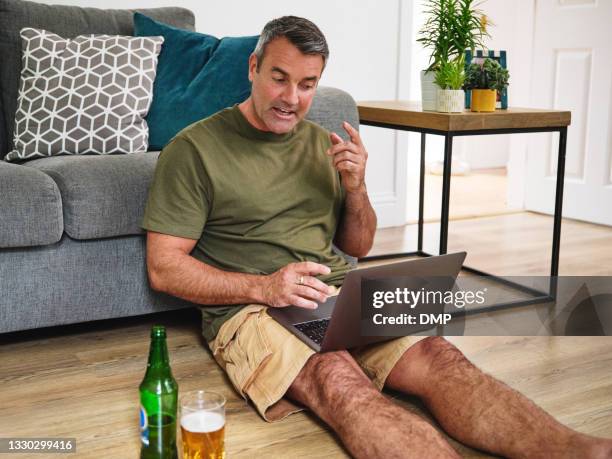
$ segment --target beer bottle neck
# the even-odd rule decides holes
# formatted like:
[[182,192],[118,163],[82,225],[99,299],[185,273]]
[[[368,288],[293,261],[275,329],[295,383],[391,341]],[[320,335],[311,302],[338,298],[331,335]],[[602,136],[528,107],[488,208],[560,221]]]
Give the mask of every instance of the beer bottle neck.
[[170,370],[168,351],[165,337],[156,337],[151,339],[151,343],[147,367],[147,372],[150,370],[155,370],[159,371],[165,369]]

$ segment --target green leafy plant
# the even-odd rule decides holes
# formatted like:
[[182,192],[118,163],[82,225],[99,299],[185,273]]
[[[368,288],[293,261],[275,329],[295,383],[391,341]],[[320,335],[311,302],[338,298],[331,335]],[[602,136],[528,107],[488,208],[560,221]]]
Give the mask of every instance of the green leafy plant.
[[468,66],[465,76],[465,80],[464,89],[488,89],[501,90],[507,87],[509,83],[509,74],[508,70],[503,68],[495,59],[486,58],[482,63],[473,63]]
[[419,34],[418,41],[427,49],[431,49],[428,71],[436,70],[445,62],[449,62],[464,56],[466,50],[473,50],[477,48],[484,48],[484,37],[490,37],[484,25],[489,21],[484,20],[484,15],[474,0],[426,0],[425,4],[426,8],[425,13],[427,18]]
[[461,58],[456,60],[448,62],[441,62],[438,68],[435,72],[435,77],[434,81],[437,86],[442,89],[461,90],[465,80],[464,63],[464,59]]

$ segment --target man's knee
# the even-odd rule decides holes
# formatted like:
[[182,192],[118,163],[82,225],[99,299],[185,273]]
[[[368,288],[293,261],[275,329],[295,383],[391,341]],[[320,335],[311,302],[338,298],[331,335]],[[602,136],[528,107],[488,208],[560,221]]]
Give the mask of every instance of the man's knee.
[[348,398],[359,396],[363,389],[376,389],[350,354],[346,351],[338,351],[315,354],[310,357],[288,390],[287,395],[291,398],[309,406],[313,403],[319,403],[323,402],[330,404],[346,402]]
[[392,388],[424,396],[433,387],[439,387],[435,382],[449,379],[454,374],[464,372],[471,363],[467,359],[456,347],[441,337],[427,337],[410,347],[402,356],[387,377],[386,384]]
[[418,358],[422,360],[423,366],[427,369],[428,377],[439,375],[444,375],[457,369],[472,365],[462,352],[450,342],[441,337],[436,336],[434,337],[427,337],[414,346],[418,346],[417,352],[414,358]]

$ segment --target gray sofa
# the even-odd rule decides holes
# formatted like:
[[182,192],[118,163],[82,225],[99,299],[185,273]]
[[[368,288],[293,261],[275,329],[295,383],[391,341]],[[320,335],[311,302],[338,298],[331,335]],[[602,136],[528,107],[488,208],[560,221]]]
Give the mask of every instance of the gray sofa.
[[[0,333],[95,320],[137,315],[159,311],[194,306],[189,303],[152,290],[149,286],[146,272],[144,231],[139,226],[159,151],[124,155],[94,155],[49,157],[16,164],[0,161]],[[21,65],[19,31],[24,26],[46,29],[65,37],[91,33],[132,35],[132,11],[43,5],[19,0],[0,0],[0,144],[0,160],[12,147],[13,118],[16,108],[19,77]],[[356,104],[349,95],[337,89],[320,87],[308,117],[328,129],[341,133],[343,119],[358,127]],[[194,13],[182,8],[159,8],[139,11],[158,20],[181,28],[194,29]]]

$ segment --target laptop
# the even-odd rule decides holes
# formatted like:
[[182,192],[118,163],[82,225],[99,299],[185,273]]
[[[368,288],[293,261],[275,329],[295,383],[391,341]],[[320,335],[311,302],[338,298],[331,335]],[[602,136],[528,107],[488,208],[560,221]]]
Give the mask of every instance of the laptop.
[[[451,289],[466,257],[466,251],[447,255],[434,256],[350,271],[346,275],[339,295],[328,298],[326,302],[319,304],[317,309],[313,310],[292,306],[281,308],[267,308],[268,314],[315,351],[320,352],[342,350],[392,339],[395,336],[361,336],[361,280],[380,279],[438,277],[450,278],[448,289]],[[435,325],[426,325],[421,328],[413,328],[414,332],[431,328]]]

